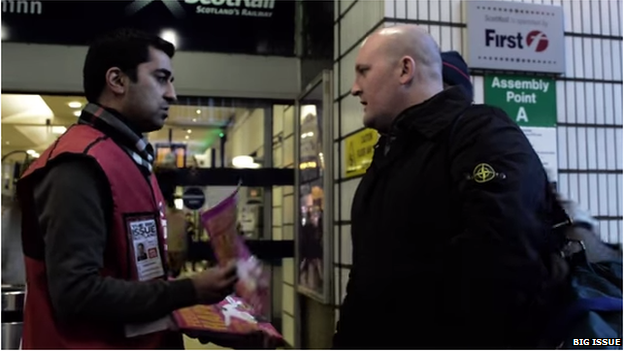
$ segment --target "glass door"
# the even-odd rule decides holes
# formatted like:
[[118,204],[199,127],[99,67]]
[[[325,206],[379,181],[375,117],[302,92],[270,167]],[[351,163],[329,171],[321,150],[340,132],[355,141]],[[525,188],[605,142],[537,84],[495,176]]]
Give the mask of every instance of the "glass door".
[[295,213],[296,275],[298,291],[324,304],[332,304],[332,273],[331,268],[333,252],[332,244],[333,202],[332,166],[333,162],[332,138],[333,133],[331,89],[332,72],[326,69],[315,79],[308,86],[295,103],[295,163],[298,167],[295,173],[295,203],[297,207]]

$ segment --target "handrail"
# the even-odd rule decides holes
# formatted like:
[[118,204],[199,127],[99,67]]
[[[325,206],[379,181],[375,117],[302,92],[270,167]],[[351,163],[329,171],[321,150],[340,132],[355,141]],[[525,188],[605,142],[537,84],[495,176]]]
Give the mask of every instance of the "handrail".
[[1,157],[0,162],[4,162],[5,159],[10,156],[19,153],[24,153],[26,156],[25,161],[29,161],[28,160],[30,156],[27,151],[23,150],[14,150],[5,155]]

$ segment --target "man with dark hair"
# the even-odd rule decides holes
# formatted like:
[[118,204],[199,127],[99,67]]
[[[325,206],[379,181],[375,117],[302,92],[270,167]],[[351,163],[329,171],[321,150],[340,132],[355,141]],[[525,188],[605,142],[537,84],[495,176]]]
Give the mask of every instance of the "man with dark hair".
[[[153,131],[162,128],[169,106],[176,98],[173,82],[173,74],[171,66],[171,60],[174,55],[174,45],[158,37],[129,29],[121,29],[96,40],[91,46],[87,54],[83,70],[83,85],[87,100],[91,103],[98,103],[103,97],[105,91],[110,88],[112,94],[123,94],[123,98],[119,102],[123,105],[124,115],[132,115],[132,127],[139,129],[144,133]],[[151,79],[139,80],[139,65],[150,61],[154,59],[158,67],[154,66],[153,70],[144,73],[151,75]],[[117,84],[109,85],[109,80],[117,80]],[[125,85],[121,81],[122,77],[125,81]]]
[[[171,59],[174,53],[173,44],[157,37],[136,30],[118,30],[95,41],[89,49],[84,66],[84,87],[88,101],[78,121],[33,163],[18,182],[18,192],[22,214],[22,239],[25,256],[28,294],[24,314],[23,347],[51,349],[134,349],[179,348],[183,346],[180,334],[168,332],[168,315],[177,309],[200,303],[217,303],[232,291],[237,278],[234,265],[207,270],[189,279],[167,281],[165,202],[152,170],[153,150],[142,134],[163,128],[170,104],[176,100]],[[148,250],[141,261],[135,260],[139,244]]]

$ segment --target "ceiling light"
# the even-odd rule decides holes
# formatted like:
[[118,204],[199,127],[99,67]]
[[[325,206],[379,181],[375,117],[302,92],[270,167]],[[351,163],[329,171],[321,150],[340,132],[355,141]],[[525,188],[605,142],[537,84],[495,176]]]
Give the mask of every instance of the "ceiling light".
[[197,109],[196,112],[196,114],[199,114],[197,115],[201,114],[201,110],[199,109]]
[[3,115],[2,118],[9,117],[17,119],[42,120],[54,118],[54,114],[50,108],[40,95],[36,95],[30,94],[26,95],[2,94],[2,102],[3,106],[12,106],[16,111],[7,115]]
[[232,165],[236,168],[259,168],[260,166],[259,164],[254,161],[253,157],[249,156],[243,156],[237,156],[232,159]]
[[197,122],[197,119],[195,118],[192,119],[193,122]]
[[171,43],[175,47],[179,46],[178,45],[177,40],[178,38],[176,33],[172,30],[164,30],[163,32],[162,30],[160,37],[165,40]]
[[187,139],[188,141],[189,137],[188,134],[187,136],[186,134],[185,139]]
[[73,113],[76,117],[80,117],[82,111],[78,110],[79,111],[74,111]]
[[77,101],[71,101],[73,102],[69,102],[68,105],[71,108],[78,108],[82,107],[82,103]]
[[37,153],[33,150],[31,149],[26,151],[27,153],[28,154],[32,156],[33,155]]
[[6,141],[6,145],[9,145],[11,143],[8,141]]
[[63,126],[53,126],[52,129],[52,133],[55,134],[62,134],[66,132],[67,128]]
[[192,133],[192,131],[193,130],[189,129],[187,131],[188,134]]

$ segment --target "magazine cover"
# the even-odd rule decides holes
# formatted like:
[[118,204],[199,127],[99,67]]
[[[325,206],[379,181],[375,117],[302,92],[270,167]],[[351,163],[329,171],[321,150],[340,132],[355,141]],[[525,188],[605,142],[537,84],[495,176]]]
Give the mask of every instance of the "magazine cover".
[[237,272],[239,279],[236,285],[234,294],[217,304],[211,305],[198,305],[178,310],[173,313],[173,318],[178,329],[191,337],[228,347],[237,348],[274,348],[284,345],[283,338],[265,317],[268,313],[269,283],[268,274],[263,269],[261,262],[251,254],[243,239],[237,231],[237,190],[217,205],[201,215],[201,220],[209,235],[212,248],[219,264],[226,264],[233,260],[237,262]]
[[237,348],[273,348],[283,346],[283,338],[270,323],[254,316],[251,307],[240,298],[235,296],[229,296],[220,303],[212,305],[198,305],[174,311],[173,317],[179,329],[191,337],[215,343],[219,345]]
[[268,306],[266,302],[269,297],[269,282],[268,275],[264,272],[260,261],[252,255],[245,244],[244,239],[237,231],[237,208],[238,190],[220,203],[201,215],[202,223],[209,234],[212,248],[219,264],[225,264],[233,260],[237,262],[237,271],[239,280],[235,288],[235,294],[243,299],[251,308],[254,316],[266,316]]

